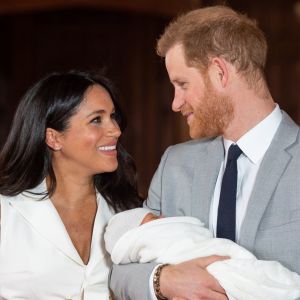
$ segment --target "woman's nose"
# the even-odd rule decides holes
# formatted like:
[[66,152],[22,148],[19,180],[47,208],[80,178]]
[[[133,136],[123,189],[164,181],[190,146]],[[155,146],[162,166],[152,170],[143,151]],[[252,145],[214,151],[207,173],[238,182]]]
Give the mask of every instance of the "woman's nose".
[[116,138],[120,137],[121,133],[120,127],[119,126],[117,122],[115,121],[111,121],[110,128],[109,126],[108,133],[109,135],[114,137]]

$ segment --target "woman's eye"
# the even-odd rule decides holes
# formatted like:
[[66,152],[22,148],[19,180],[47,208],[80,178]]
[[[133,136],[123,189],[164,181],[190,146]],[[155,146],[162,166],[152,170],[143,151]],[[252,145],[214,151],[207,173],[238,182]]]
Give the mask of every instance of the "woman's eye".
[[112,120],[119,126],[122,122],[122,121],[119,114],[115,112],[111,114],[111,120]]
[[111,119],[116,120],[116,116],[117,117],[115,112],[111,114]]
[[91,120],[91,124],[92,123],[96,124],[101,123],[101,116],[100,118],[99,116]]

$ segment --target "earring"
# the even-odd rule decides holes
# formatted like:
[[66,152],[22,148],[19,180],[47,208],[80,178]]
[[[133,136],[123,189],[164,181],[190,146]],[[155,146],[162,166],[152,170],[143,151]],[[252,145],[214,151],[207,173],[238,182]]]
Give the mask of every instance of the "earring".
[[62,147],[60,146],[56,147],[55,146],[54,151],[60,151]]

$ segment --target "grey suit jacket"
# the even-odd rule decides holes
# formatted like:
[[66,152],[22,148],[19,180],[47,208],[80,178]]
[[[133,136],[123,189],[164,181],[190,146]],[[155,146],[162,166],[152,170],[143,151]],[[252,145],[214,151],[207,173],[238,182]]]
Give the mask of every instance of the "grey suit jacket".
[[[300,274],[300,147],[299,126],[294,123],[287,114],[283,112],[283,118],[270,146],[265,155],[261,164],[249,202],[247,210],[241,230],[239,244],[245,247],[260,259],[279,261],[288,268]],[[221,163],[224,157],[223,139],[219,137],[214,139],[197,140],[169,147],[163,156],[160,165],[153,178],[145,205],[154,210],[158,211],[166,216],[174,216],[187,215],[200,218],[208,227],[210,205]],[[149,299],[148,291],[149,277],[154,266],[153,264],[131,264],[129,265],[113,267],[110,285],[114,292],[116,299],[144,300]]]

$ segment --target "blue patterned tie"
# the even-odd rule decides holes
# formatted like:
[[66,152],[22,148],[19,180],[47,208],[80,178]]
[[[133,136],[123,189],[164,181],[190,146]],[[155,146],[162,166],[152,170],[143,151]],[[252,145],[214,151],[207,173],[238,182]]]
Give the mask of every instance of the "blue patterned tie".
[[237,181],[237,158],[241,155],[242,151],[237,145],[232,144],[229,149],[227,161],[225,170],[222,181],[219,203],[218,211],[217,228],[217,237],[231,239],[229,240],[235,241],[236,223],[236,203]]

